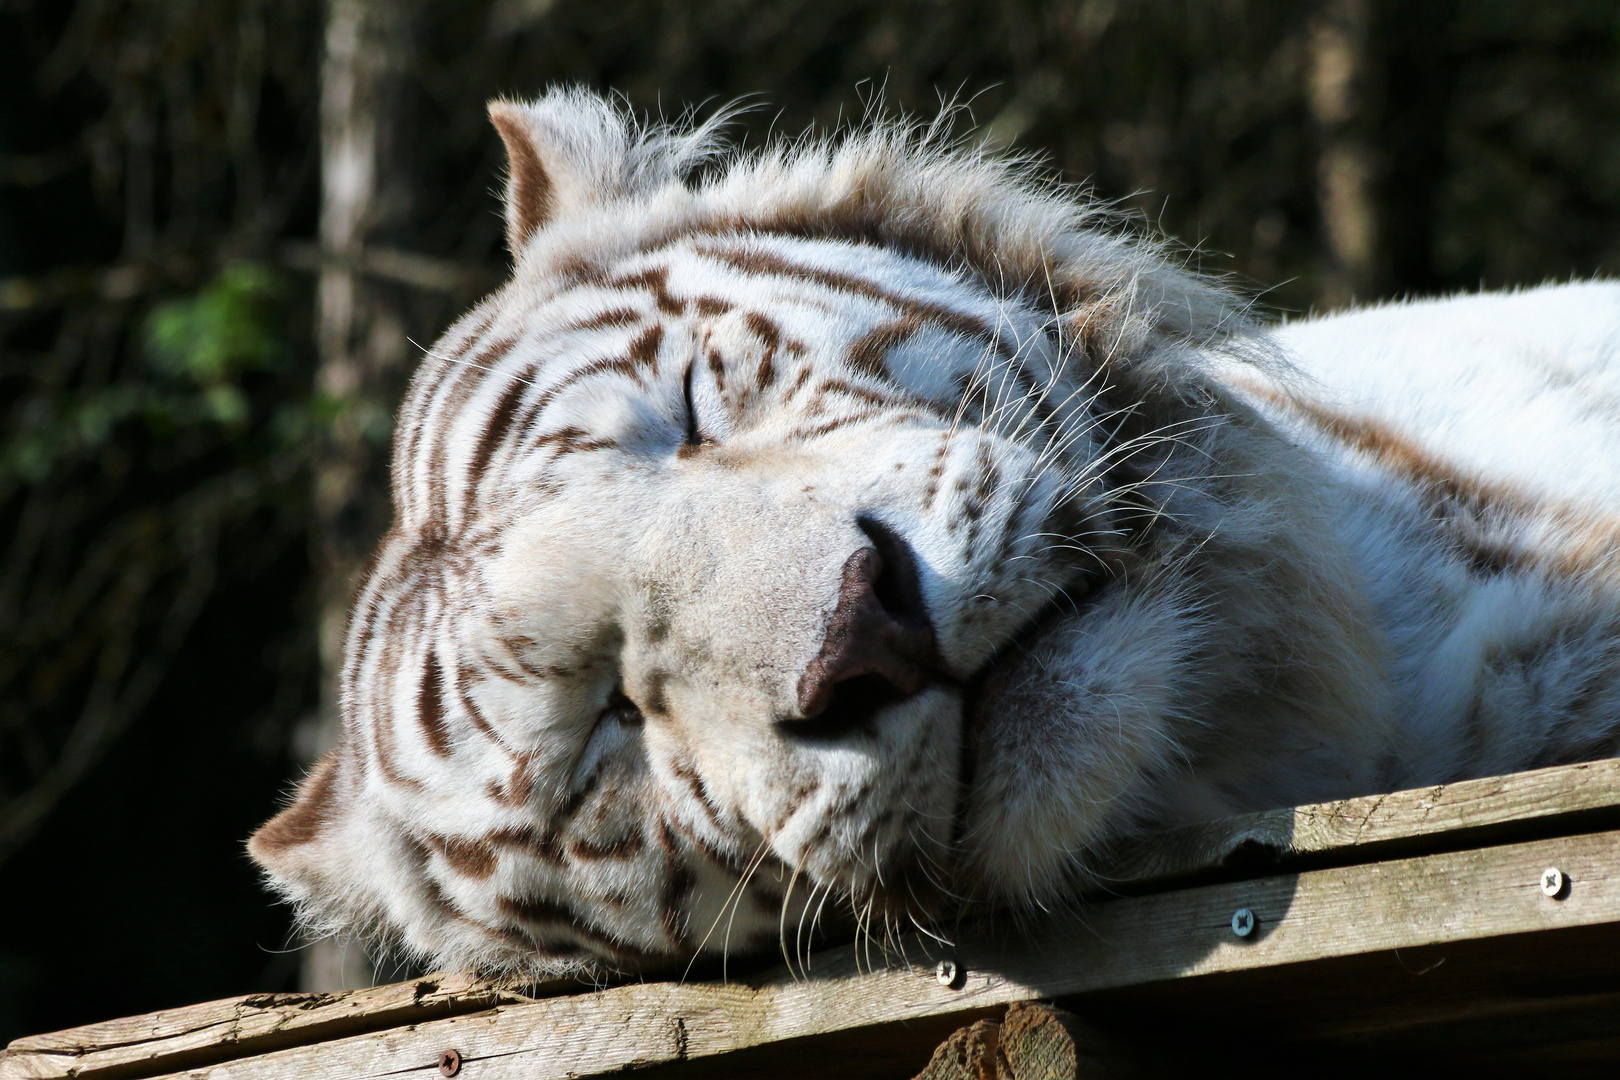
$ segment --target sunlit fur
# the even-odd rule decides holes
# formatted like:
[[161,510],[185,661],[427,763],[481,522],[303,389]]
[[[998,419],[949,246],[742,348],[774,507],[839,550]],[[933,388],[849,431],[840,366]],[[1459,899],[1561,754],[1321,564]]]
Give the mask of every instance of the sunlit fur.
[[[1616,715],[1610,546],[1545,558],[1574,513],[1447,486],[1444,443],[1421,469],[1389,450],[1393,432],[1317,393],[1229,297],[1119,230],[1078,193],[929,131],[885,122],[745,153],[719,151],[714,129],[643,128],[609,101],[562,91],[532,103],[491,106],[512,163],[506,194],[514,276],[429,350],[398,418],[393,477],[396,518],[358,599],[348,639],[344,739],[250,848],[313,929],[375,934],[435,963],[537,973],[644,968],[772,945],[796,952],[825,912],[872,934],[900,919],[925,927],[965,902],[1053,905],[1088,887],[1095,854],[1123,832],[1224,814],[1611,752]],[[801,703],[804,674],[823,652],[850,560],[875,544],[914,569],[938,651],[923,687],[847,727],[820,729]]]

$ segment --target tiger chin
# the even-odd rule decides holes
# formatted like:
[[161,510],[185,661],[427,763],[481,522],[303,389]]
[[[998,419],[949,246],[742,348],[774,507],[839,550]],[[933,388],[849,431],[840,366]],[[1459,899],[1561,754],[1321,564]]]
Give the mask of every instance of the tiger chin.
[[[433,964],[529,974],[651,970],[697,957],[780,947],[829,920],[932,923],[979,906],[1032,910],[1069,901],[1091,883],[1096,854],[1127,833],[1227,814],[1612,754],[1620,711],[1613,530],[1601,502],[1492,472],[1404,417],[1399,379],[1360,379],[1356,349],[1399,358],[1415,328],[1448,324],[1445,305],[1385,309],[1377,327],[1335,320],[1265,332],[1241,303],[1068,190],[1011,161],[898,123],[729,151],[716,126],[648,127],[605,99],[569,89],[489,108],[509,156],[504,208],[514,273],[426,353],[397,419],[392,470],[395,521],[357,598],[347,637],[342,739],[248,847],[312,931],[371,934]],[[1473,353],[1504,364],[1548,301],[1526,293],[1488,308],[1508,328]],[[1595,285],[1556,302],[1620,312],[1613,287]]]

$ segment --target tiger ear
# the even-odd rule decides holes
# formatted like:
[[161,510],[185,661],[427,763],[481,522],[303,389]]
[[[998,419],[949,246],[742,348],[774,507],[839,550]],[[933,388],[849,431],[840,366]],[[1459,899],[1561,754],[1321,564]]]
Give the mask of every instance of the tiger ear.
[[246,845],[251,856],[283,890],[298,896],[318,879],[333,876],[331,863],[341,862],[346,804],[354,795],[340,751],[332,751],[315,766],[298,787],[292,802],[255,832]]
[[503,140],[507,156],[507,179],[505,193],[505,213],[507,245],[514,258],[518,258],[530,238],[556,216],[556,184],[543,156],[546,140],[532,110],[521,105],[503,100],[489,102],[488,113],[491,121]]

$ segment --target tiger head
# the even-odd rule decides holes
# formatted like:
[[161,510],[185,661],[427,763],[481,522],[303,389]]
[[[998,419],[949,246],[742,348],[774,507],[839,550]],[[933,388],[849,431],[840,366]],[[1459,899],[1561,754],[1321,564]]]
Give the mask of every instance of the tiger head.
[[[317,929],[375,931],[440,964],[545,972],[591,967],[635,969],[797,934],[827,908],[868,918],[931,920],[965,901],[1050,901],[1076,889],[1088,852],[1133,823],[1220,804],[1226,717],[1283,741],[1298,710],[1328,704],[1351,722],[1369,708],[1351,689],[1371,662],[1359,642],[1353,593],[1292,451],[1205,372],[1201,356],[1243,329],[1240,306],[1027,168],[895,123],[743,153],[720,153],[713,128],[647,128],[605,100],[573,90],[490,110],[509,154],[506,219],[514,276],[428,351],[399,416],[392,466],[396,518],[353,610],[343,683],[344,739],[249,845],[276,885]],[[1339,597],[1329,617],[1297,611],[1305,595]]]

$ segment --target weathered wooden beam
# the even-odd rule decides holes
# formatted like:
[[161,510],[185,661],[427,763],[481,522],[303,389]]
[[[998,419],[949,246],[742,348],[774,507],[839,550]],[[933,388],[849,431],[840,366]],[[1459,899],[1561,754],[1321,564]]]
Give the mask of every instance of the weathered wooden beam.
[[[862,970],[862,955],[850,947],[819,957],[813,979],[796,980],[782,974],[730,985],[645,984],[532,1002],[228,1062],[183,1074],[213,1080],[268,1080],[315,1075],[378,1077],[413,1071],[430,1076],[447,1049],[458,1052],[459,1076],[547,1078],[597,1075],[640,1066],[708,1059],[720,1065],[727,1054],[782,1041],[860,1035],[930,1019],[957,1017],[964,1023],[1014,1001],[1048,999],[1098,990],[1450,942],[1620,922],[1620,832],[1606,832],[1208,886],[1092,905],[1067,924],[1012,942],[965,941],[950,952],[959,976],[947,985],[935,973],[940,951],[908,942],[912,963],[875,971]],[[1542,872],[1556,866],[1567,884],[1556,897],[1543,894]],[[1245,937],[1234,933],[1234,914],[1249,911],[1253,928]]]
[[[407,982],[337,993],[262,994],[199,1004],[15,1040],[0,1061],[0,1076],[10,1080],[51,1080],[70,1077],[86,1080],[118,1080],[210,1064],[222,1060],[484,1010],[493,1006],[533,1000],[530,995],[464,974],[438,974]],[[571,981],[534,989],[533,993],[579,987]]]
[[[1121,847],[1109,876],[1110,886],[1132,894],[1161,891],[1217,873],[1227,879],[1346,862],[1620,826],[1620,761],[1603,761],[1443,786],[1248,815],[1141,838]],[[338,995],[255,995],[18,1040],[0,1060],[0,1076],[57,1077],[73,1075],[111,1080],[197,1067],[287,1047],[410,1024],[427,1017],[448,1017],[527,1000],[513,989],[493,987],[464,976],[434,978]],[[834,950],[816,959],[818,981],[854,972],[851,950]],[[1083,909],[1081,918],[1090,926],[1108,905]],[[564,991],[578,985],[566,983],[535,994]],[[769,976],[752,984],[760,988],[773,985]]]
[[1253,876],[1267,865],[1282,867],[1329,862],[1363,862],[1392,855],[1476,846],[1486,843],[1620,827],[1620,758],[1249,814],[1127,839],[1119,843],[1104,867],[1109,887],[1132,892],[1160,888],[1230,866],[1235,858]]

